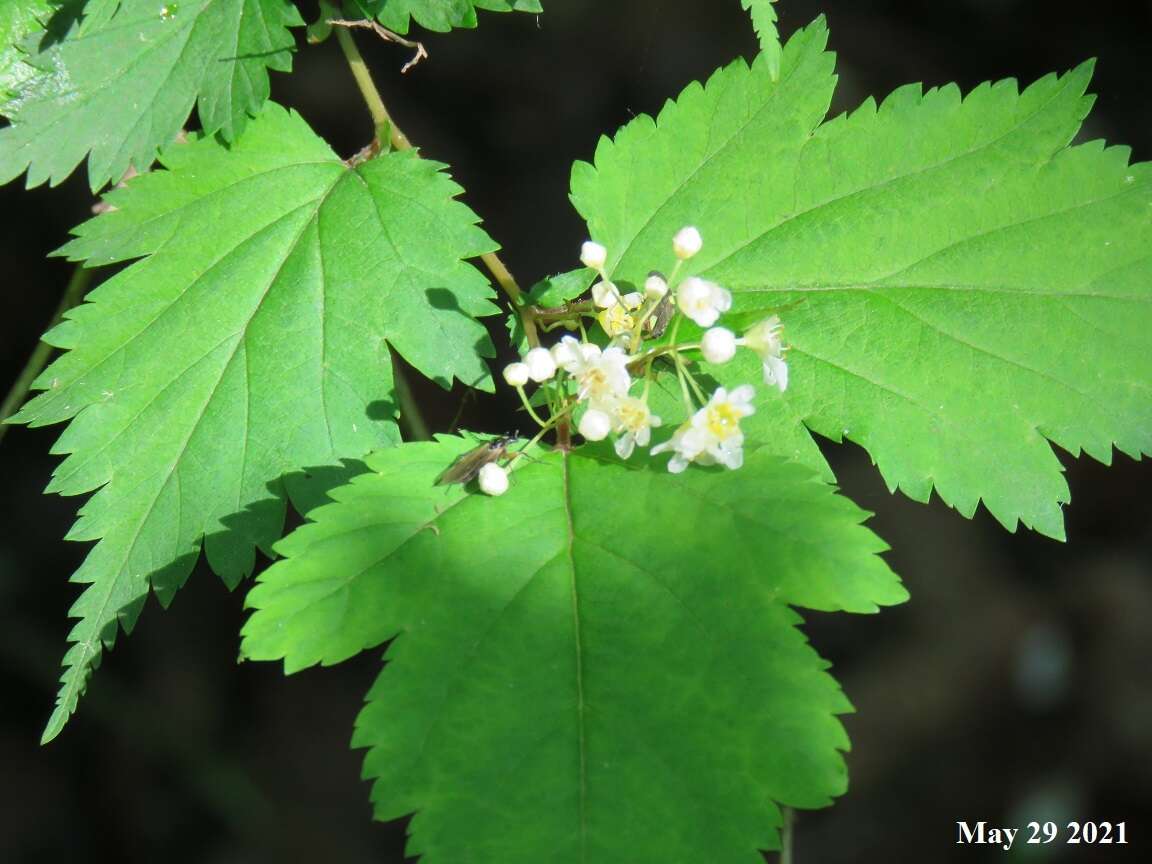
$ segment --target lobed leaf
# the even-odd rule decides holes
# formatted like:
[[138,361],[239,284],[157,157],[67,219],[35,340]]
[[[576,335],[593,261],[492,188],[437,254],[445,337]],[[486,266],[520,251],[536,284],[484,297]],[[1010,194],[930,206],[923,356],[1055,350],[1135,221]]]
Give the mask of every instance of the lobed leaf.
[[1068,147],[1092,101],[1084,95],[1091,64],[1019,91],[1013,81],[982,85],[963,98],[955,86],[926,91],[912,85],[820,126],[834,79],[822,20],[790,39],[783,56],[781,80],[774,83],[763,57],[750,67],[739,61],[669,103],[656,120],[640,117],[598,147],[594,165],[576,164],[571,195],[595,238],[610,248],[617,278],[632,278],[670,258],[669,237],[684,223],[700,227],[706,246],[689,268],[734,290],[734,327],[780,312],[791,344],[792,385],[774,416],[760,411],[752,423],[800,423],[837,441],[847,437],[867,448],[891,488],[925,501],[933,491],[968,517],[981,501],[1011,531],[1019,521],[1053,537],[1063,537],[1061,505],[1070,499],[1061,466],[1049,443],[1108,462],[1113,446],[1134,457],[1152,450],[1152,167],[1128,164],[1128,151],[1097,142]]
[[361,8],[368,17],[375,17],[384,26],[399,33],[407,33],[413,21],[428,30],[444,32],[456,28],[473,28],[477,26],[477,9],[500,12],[516,11],[534,13],[542,12],[540,0],[355,0],[356,5]]
[[759,39],[762,52],[765,56],[771,79],[775,81],[779,79],[780,66],[782,50],[777,25],[777,13],[774,5],[777,0],[741,0],[743,8],[749,11],[753,25]]
[[486,280],[462,260],[494,248],[468,208],[452,199],[461,191],[436,165],[411,153],[391,153],[349,169],[296,115],[270,104],[242,139],[228,148],[212,137],[171,148],[161,157],[169,170],[143,175],[106,198],[116,209],[81,226],[66,253],[95,265],[143,257],[100,286],[45,339],[68,351],[37,379],[40,393],[15,419],[35,426],[73,419],[53,451],[70,454],[57,469],[49,489],[69,496],[99,490],[85,505],[69,539],[99,541],[73,579],[90,584],[70,614],[77,617],[58,706],[45,736],[56,734],[76,705],[91,668],[115,635],[117,619],[130,628],[151,583],[165,604],[187,577],[203,541],[210,566],[233,586],[253,570],[255,547],[267,548],[281,531],[285,491],[283,475],[313,466],[332,466],[397,441],[390,345],[425,374],[446,384],[455,376],[475,385],[488,379],[480,353],[490,353],[487,333],[473,317],[495,312]]
[[427,862],[523,862],[755,862],[758,849],[775,846],[780,804],[819,808],[844,791],[846,737],[835,716],[851,708],[795,626],[801,621],[785,604],[866,612],[907,598],[898,581],[877,554],[886,546],[861,524],[865,514],[802,467],[757,450],[740,472],[694,470],[675,477],[651,463],[624,464],[593,449],[540,455],[514,472],[510,492],[495,499],[433,484],[434,477],[474,442],[444,437],[438,443],[408,444],[369,456],[369,468],[275,548],[286,557],[261,574],[247,601],[256,610],[244,630],[243,654],[254,659],[284,659],[286,671],[336,662],[391,639],[385,667],[357,724],[354,745],[371,748],[366,761],[379,819],[393,819],[415,811],[409,853]]
[[304,24],[290,0],[185,0],[167,4],[146,0],[121,0],[117,3],[104,2],[59,40],[53,40],[27,61],[39,70],[11,111],[11,126],[0,131],[0,183],[7,182],[27,170],[27,186],[61,183],[87,156],[90,184],[94,190],[123,176],[130,166],[142,171],[152,164],[158,149],[174,141],[195,104],[203,132],[218,133],[233,141],[269,95],[268,70],[289,71],[294,40],[289,28]]

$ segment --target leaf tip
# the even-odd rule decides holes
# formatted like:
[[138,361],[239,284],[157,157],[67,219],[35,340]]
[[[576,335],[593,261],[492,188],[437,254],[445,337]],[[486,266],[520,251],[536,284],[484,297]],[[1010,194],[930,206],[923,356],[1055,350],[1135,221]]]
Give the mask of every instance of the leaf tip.
[[43,746],[48,744],[58,737],[69,720],[71,712],[65,709],[64,705],[58,705],[54,710],[47,723],[40,739],[40,745]]

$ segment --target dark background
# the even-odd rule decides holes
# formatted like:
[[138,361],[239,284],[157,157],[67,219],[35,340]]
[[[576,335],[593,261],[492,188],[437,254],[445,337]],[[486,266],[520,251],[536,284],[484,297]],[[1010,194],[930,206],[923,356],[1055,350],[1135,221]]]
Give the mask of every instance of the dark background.
[[[1033,819],[1126,821],[1131,847],[1071,850],[1049,846],[1035,861],[1148,860],[1152,812],[1152,465],[1119,457],[1113,468],[1065,457],[1073,494],[1066,545],[1003,531],[982,511],[971,523],[937,504],[926,506],[888,495],[862,450],[828,447],[847,494],[877,514],[871,525],[894,546],[889,558],[913,592],[910,604],[872,617],[809,614],[809,632],[860,711],[849,718],[851,790],[833,809],[799,816],[797,862],[994,861],[1003,853],[955,845],[957,819],[1020,826]],[[378,666],[378,653],[286,679],[274,664],[235,664],[243,602],[201,566],[166,614],[151,600],[135,633],[107,655],[77,716],[57,741],[43,750],[36,742],[51,707],[76,587],[67,582],[87,547],[62,541],[80,501],[40,495],[56,460],[47,454],[59,430],[15,428],[0,448],[0,862],[150,862],[401,862],[405,824],[373,824],[357,755],[347,749],[352,721]],[[570,266],[584,233],[566,198],[570,161],[590,157],[598,138],[738,55],[752,56],[756,41],[736,0],[545,0],[545,16],[483,14],[479,30],[426,37],[433,58],[402,79],[403,49],[359,39],[397,120],[428,155],[447,162],[523,283]],[[784,33],[827,12],[842,79],[834,112],[911,80],[971,87],[984,79],[1014,76],[1027,81],[1098,55],[1095,91],[1101,96],[1086,135],[1131,144],[1136,159],[1152,159],[1152,3],[1099,2],[1063,13],[1050,3],[1003,0],[912,2],[781,0]],[[82,178],[54,190],[0,189],[0,390],[14,379],[63,291],[71,266],[45,257],[88,212],[92,202]],[[274,97],[296,108],[344,154],[354,153],[371,135],[366,115],[334,41],[299,52],[295,75],[275,77]]]

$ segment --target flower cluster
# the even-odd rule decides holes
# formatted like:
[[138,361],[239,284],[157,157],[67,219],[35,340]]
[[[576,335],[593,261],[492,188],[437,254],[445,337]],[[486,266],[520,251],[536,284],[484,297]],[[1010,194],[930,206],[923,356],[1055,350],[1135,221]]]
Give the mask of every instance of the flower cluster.
[[[668,439],[650,448],[650,454],[672,453],[667,470],[679,474],[692,463],[737,469],[742,465],[744,438],[740,420],[753,414],[754,387],[746,384],[730,389],[719,387],[708,397],[690,368],[695,357],[715,365],[729,363],[742,346],[760,357],[765,385],[785,391],[788,375],[780,318],[773,314],[739,335],[717,323],[733,306],[733,295],[722,286],[695,275],[681,276],[681,268],[704,248],[699,230],[686,226],[673,237],[672,250],[675,260],[669,277],[653,271],[639,290],[613,280],[608,270],[608,249],[592,240],[583,244],[579,260],[598,275],[587,299],[569,303],[559,311],[523,307],[519,312],[533,323],[534,337],[559,325],[582,336],[566,335],[549,348],[537,345],[503,371],[504,380],[517,390],[526,410],[541,428],[537,440],[549,431],[575,429],[587,441],[601,441],[613,436],[616,453],[623,459],[651,445],[653,432],[664,424],[649,408],[649,389],[659,360],[676,371],[686,417]],[[501,494],[507,489],[507,475],[494,476],[503,470],[493,464],[481,480],[481,488],[490,494]],[[682,321],[688,320],[704,330],[698,341],[677,341]],[[589,334],[584,319],[594,319],[603,335]],[[525,389],[532,381],[540,387],[531,399]],[[545,417],[536,408],[547,408]]]

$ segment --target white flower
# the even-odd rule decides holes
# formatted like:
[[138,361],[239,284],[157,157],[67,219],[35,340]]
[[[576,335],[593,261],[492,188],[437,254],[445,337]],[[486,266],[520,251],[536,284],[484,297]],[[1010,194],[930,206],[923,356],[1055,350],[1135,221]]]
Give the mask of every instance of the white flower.
[[573,375],[586,364],[598,359],[603,352],[597,344],[581,342],[572,336],[564,336],[551,350],[552,356],[558,367]]
[[709,363],[718,364],[726,363],[734,357],[737,349],[736,337],[732,331],[722,327],[713,327],[705,332],[702,339],[701,347],[704,357]]
[[768,356],[764,359],[763,368],[765,385],[776,386],[781,393],[787,390],[789,380],[787,363],[779,357]]
[[602,271],[606,263],[607,251],[603,245],[590,241],[586,241],[582,246],[580,258],[581,262],[587,267],[598,271]]
[[732,298],[730,292],[716,284],[696,277],[688,277],[677,288],[677,302],[681,311],[701,327],[710,328],[717,320],[720,314],[729,310],[732,304]]
[[651,449],[652,456],[670,450],[674,451],[668,466],[670,473],[681,473],[692,462],[703,465],[721,464],[733,470],[743,465],[743,449],[744,437],[739,425],[741,419],[754,413],[755,409],[750,403],[754,395],[754,388],[744,384],[729,393],[725,388],[718,388],[708,403],[677,429],[670,440]]
[[530,377],[530,371],[528,365],[522,362],[515,362],[506,366],[503,371],[504,380],[511,386],[519,388],[524,386],[528,381]]
[[682,229],[676,234],[673,240],[673,248],[676,255],[679,259],[684,260],[694,257],[702,248],[702,238],[699,231],[694,227],[689,226]]
[[633,311],[641,307],[644,301],[644,296],[639,292],[631,292],[624,295],[620,298],[621,303],[626,310]]
[[537,347],[530,350],[524,358],[524,362],[527,367],[529,377],[534,381],[539,383],[551,379],[556,373],[557,365],[549,350],[542,347]]
[[480,490],[491,496],[498,496],[503,494],[509,489],[509,478],[506,470],[495,462],[490,462],[481,467],[478,474],[478,482]]
[[581,359],[580,343],[575,337],[565,336],[551,348],[551,354],[557,366],[566,371],[572,371]]
[[596,319],[609,337],[616,337],[631,331],[635,323],[634,319],[626,310],[626,305],[618,304],[599,312]]
[[605,309],[611,308],[616,305],[620,300],[620,295],[618,289],[612,282],[606,281],[601,281],[592,286],[592,297],[595,305],[600,308]]
[[628,356],[623,350],[617,347],[609,347],[602,352],[584,351],[581,360],[572,371],[578,386],[578,400],[588,401],[592,407],[611,405],[615,400],[627,394],[632,382],[627,368]]
[[672,438],[663,443],[651,448],[650,455],[654,456],[670,450],[674,452],[668,464],[668,471],[675,474],[681,473],[686,469],[689,463],[705,449],[707,442],[696,440],[701,438],[700,434],[692,427],[691,421],[685,421],[673,434]]
[[779,317],[774,315],[755,325],[746,332],[740,343],[751,349],[760,356],[763,362],[764,383],[769,386],[775,386],[783,393],[788,387],[788,369],[783,357],[784,350],[780,336],[782,328]]
[[618,436],[615,442],[615,450],[620,458],[629,459],[636,445],[644,447],[650,443],[651,429],[660,426],[662,422],[660,417],[652,415],[645,400],[627,396],[620,399],[614,406],[613,418],[613,430]]
[[644,285],[645,291],[645,297],[650,300],[659,300],[666,296],[668,289],[668,285],[666,281],[659,273],[653,272],[647,278]]
[[587,441],[600,441],[605,439],[611,431],[612,425],[612,418],[606,413],[596,408],[589,408],[585,412],[578,425],[578,431]]
[[590,362],[601,357],[603,352],[599,345],[592,343],[579,343],[579,349],[582,362]]

